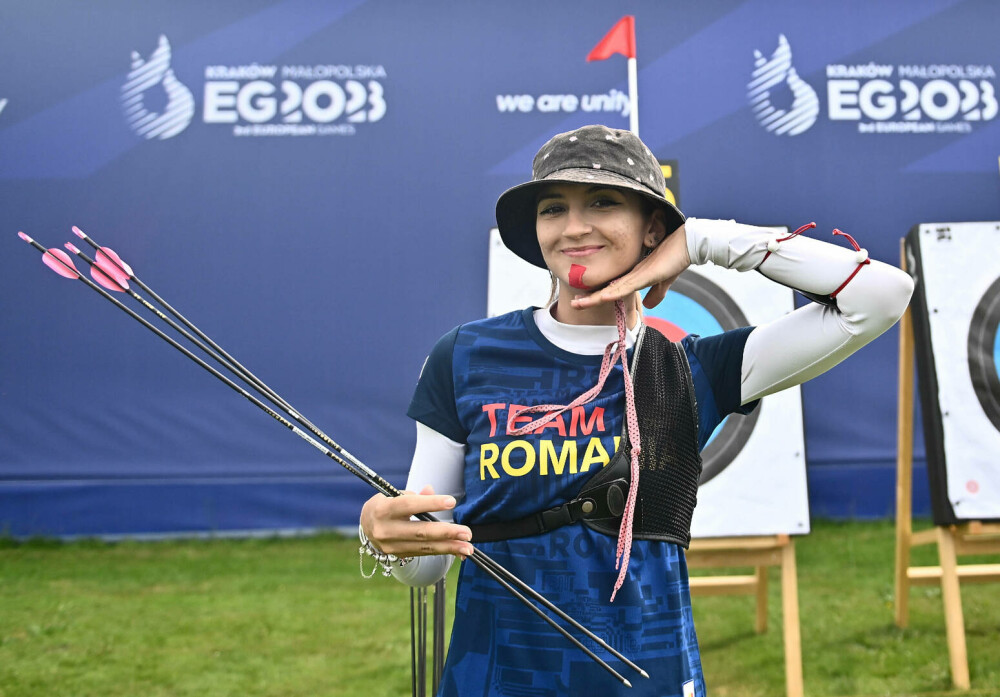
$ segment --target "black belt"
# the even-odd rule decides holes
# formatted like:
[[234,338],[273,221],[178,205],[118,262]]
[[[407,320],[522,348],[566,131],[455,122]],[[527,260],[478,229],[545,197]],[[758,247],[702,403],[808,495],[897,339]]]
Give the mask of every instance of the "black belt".
[[627,479],[616,479],[581,491],[577,498],[558,506],[510,521],[468,525],[472,532],[472,543],[489,542],[530,536],[543,533],[584,520],[620,519],[624,511],[629,485]]

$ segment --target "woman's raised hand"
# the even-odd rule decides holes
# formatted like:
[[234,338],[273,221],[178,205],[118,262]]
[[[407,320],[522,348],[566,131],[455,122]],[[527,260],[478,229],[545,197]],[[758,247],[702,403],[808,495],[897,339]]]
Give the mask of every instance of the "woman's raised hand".
[[361,524],[365,534],[373,545],[383,552],[403,557],[450,554],[464,558],[473,554],[471,530],[467,526],[444,522],[413,521],[410,516],[422,513],[430,513],[452,509],[456,504],[455,498],[449,495],[435,495],[432,486],[425,486],[418,495],[410,491],[403,491],[401,496],[389,498],[379,493],[365,502],[361,514]]
[[652,308],[661,302],[670,286],[684,270],[690,266],[691,262],[687,246],[686,230],[683,224],[669,235],[629,272],[602,289],[588,295],[580,295],[572,299],[572,306],[576,308],[587,308],[624,298],[635,292],[644,288],[650,288],[643,301],[645,307]]

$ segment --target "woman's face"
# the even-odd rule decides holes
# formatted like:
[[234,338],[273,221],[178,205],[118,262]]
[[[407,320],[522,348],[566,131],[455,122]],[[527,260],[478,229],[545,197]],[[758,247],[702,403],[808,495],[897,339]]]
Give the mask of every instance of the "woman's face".
[[565,285],[569,285],[570,270],[573,265],[585,267],[581,281],[588,286],[599,287],[629,271],[640,260],[644,242],[650,247],[659,241],[652,232],[651,217],[644,214],[640,195],[630,191],[599,185],[577,184],[554,184],[542,190],[537,201],[536,230],[543,257],[548,268]]

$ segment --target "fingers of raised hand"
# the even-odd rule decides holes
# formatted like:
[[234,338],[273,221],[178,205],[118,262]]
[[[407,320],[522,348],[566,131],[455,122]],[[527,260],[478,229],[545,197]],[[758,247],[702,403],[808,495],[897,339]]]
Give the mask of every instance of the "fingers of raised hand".
[[581,308],[592,307],[602,303],[611,302],[626,297],[636,290],[644,287],[648,284],[643,280],[648,273],[637,267],[629,273],[613,282],[606,287],[591,294],[578,296],[571,299],[571,303],[574,307]]
[[[650,253],[629,272],[599,291],[590,294],[574,297],[571,302],[574,307],[585,308],[627,297],[632,292],[663,283],[668,287],[692,262],[687,246],[685,226],[681,226],[654,247]],[[666,292],[665,287],[658,298],[654,295],[655,303],[645,305],[650,308],[661,301]]]

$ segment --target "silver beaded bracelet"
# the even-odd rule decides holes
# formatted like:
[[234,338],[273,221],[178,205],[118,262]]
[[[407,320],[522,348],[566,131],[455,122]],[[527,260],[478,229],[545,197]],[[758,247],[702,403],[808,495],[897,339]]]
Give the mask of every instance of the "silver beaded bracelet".
[[371,572],[366,574],[364,570],[364,559],[366,555],[372,557],[382,568],[382,574],[385,578],[391,576],[393,569],[403,567],[414,559],[411,557],[398,557],[392,554],[384,553],[373,546],[365,534],[360,524],[359,525],[358,533],[361,544],[359,548],[359,567],[362,577],[368,579],[373,577],[378,569],[378,566],[374,567]]

